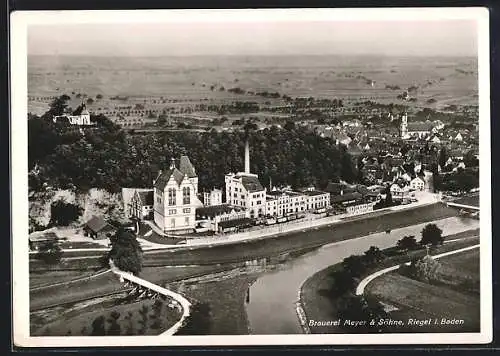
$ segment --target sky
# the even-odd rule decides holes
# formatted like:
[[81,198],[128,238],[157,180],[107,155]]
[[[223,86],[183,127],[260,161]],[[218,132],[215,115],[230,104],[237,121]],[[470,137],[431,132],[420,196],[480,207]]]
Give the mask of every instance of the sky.
[[28,31],[28,55],[38,55],[142,56],[237,55],[289,55],[304,54],[319,55],[324,54],[353,55],[448,56],[477,56],[477,23],[472,20],[440,20],[420,21],[330,21],[272,22],[268,21],[248,22],[194,22],[143,24],[134,23],[108,24],[30,25]]

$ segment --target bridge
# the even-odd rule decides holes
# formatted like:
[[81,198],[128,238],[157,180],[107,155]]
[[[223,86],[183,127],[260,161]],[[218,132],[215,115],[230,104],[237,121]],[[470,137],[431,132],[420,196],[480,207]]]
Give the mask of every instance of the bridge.
[[135,287],[132,292],[140,292],[139,297],[148,297],[154,299],[162,295],[171,298],[174,302],[176,304],[180,305],[182,309],[182,317],[174,325],[160,335],[161,336],[167,336],[174,335],[182,326],[184,322],[190,315],[191,304],[184,296],[140,278],[130,273],[122,271],[115,266],[112,260],[109,261],[111,271],[119,277],[121,282],[130,287]]

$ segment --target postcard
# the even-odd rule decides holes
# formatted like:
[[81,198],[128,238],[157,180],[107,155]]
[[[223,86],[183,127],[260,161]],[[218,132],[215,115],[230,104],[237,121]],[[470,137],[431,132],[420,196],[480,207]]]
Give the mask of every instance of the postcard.
[[492,323],[489,41],[489,14],[486,8],[427,8],[77,11],[14,12],[11,17],[11,76],[13,316],[13,344],[25,347],[269,345],[483,344],[492,341]]

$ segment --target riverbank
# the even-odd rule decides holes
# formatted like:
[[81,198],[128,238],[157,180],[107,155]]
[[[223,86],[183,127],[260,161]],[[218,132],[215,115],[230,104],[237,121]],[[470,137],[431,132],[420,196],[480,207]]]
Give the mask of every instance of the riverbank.
[[[180,246],[169,248],[144,251],[144,266],[151,267],[166,265],[186,265],[197,264],[204,265],[241,262],[254,258],[259,258],[276,255],[281,253],[308,248],[317,247],[330,243],[365,235],[412,225],[427,221],[442,219],[458,215],[458,211],[441,203],[437,203],[426,206],[422,206],[407,210],[399,210],[373,215],[353,217],[345,221],[326,224],[316,227],[305,228],[298,231],[289,232],[229,242],[224,241],[207,245],[189,246]],[[58,265],[47,265],[41,261],[30,259],[30,270],[42,271],[47,270],[68,270],[96,268],[102,267],[102,252],[98,253],[89,250],[86,257],[83,251],[66,251],[62,260]]]
[[[338,312],[336,304],[340,300],[341,296],[335,296],[331,288],[335,282],[333,274],[342,269],[341,263],[336,263],[315,273],[306,280],[300,288],[300,292],[301,298],[299,302],[302,309],[306,317],[304,321],[309,327],[310,332],[319,334],[330,333],[346,333],[345,329],[338,325],[325,325],[309,326],[310,320],[319,321],[338,320]],[[436,249],[434,253],[440,253],[474,245],[478,243],[479,239],[479,229],[475,229],[455,234],[445,236],[445,241],[451,241]],[[425,255],[425,250],[417,250],[406,255],[400,256],[389,257],[372,271],[366,272],[367,275],[377,270],[397,264],[409,261],[413,258],[421,257]]]

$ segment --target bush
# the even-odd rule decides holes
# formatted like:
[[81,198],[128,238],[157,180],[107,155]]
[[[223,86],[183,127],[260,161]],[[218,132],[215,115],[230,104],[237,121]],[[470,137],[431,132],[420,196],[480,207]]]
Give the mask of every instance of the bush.
[[83,209],[77,205],[65,202],[64,200],[58,200],[51,204],[51,217],[50,224],[57,226],[67,226],[71,223],[75,221],[82,215]]
[[434,281],[438,279],[438,272],[441,266],[439,262],[430,256],[426,256],[420,259],[415,259],[410,262],[410,265],[403,265],[400,269],[400,273],[408,277],[424,282],[429,282]]

